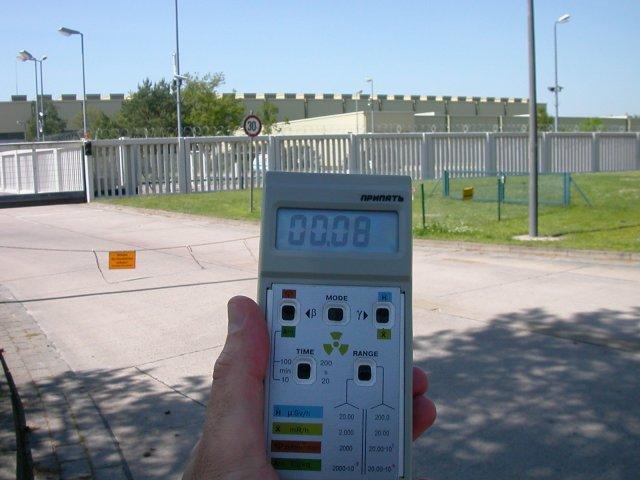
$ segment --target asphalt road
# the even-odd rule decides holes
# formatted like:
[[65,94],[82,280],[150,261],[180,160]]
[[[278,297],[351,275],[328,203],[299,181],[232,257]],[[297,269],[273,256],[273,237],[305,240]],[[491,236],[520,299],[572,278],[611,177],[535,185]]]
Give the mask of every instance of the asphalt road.
[[[475,250],[417,241],[414,248],[414,361],[430,373],[431,393],[440,414],[436,425],[414,445],[416,471],[433,479],[637,479],[640,466],[640,271],[639,263]],[[179,478],[200,427],[214,363],[226,335],[226,301],[236,293],[255,297],[259,230],[257,225],[176,215],[145,213],[96,205],[71,205],[0,210],[0,282],[37,322],[92,395],[117,438],[135,479]],[[136,271],[108,271],[106,250],[139,248]],[[5,246],[35,247],[43,250],[19,250]]]

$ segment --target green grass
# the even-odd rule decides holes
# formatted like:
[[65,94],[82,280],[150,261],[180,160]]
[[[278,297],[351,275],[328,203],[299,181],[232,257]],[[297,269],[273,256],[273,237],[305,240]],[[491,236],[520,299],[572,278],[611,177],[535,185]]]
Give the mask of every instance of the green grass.
[[[443,198],[441,184],[434,181],[425,181],[426,205],[426,227],[422,227],[420,183],[414,184],[413,218],[414,236],[421,238],[503,244],[521,244],[547,248],[607,250],[640,252],[640,172],[575,174],[573,178],[592,203],[590,208],[582,199],[576,189],[572,187],[572,204],[568,207],[541,205],[539,212],[539,235],[560,237],[556,242],[522,242],[513,240],[514,236],[528,233],[528,205],[502,204],[501,221],[497,221],[497,206],[495,202],[466,201]],[[260,220],[261,191],[254,190],[254,213],[249,213],[249,191],[233,191],[182,195],[146,196],[105,200],[106,203],[136,207],[242,220]]]

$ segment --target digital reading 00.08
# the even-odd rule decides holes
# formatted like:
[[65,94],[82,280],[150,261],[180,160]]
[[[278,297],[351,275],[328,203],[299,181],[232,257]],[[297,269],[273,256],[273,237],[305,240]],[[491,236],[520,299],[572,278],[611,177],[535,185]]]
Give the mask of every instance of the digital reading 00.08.
[[384,252],[390,253],[397,251],[397,241],[398,221],[396,212],[293,209],[278,209],[277,226],[276,248],[283,250],[316,250]]

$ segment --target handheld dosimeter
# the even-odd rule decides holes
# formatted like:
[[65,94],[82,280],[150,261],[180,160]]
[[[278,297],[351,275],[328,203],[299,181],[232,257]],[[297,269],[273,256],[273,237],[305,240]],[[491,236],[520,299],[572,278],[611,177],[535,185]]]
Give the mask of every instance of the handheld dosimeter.
[[412,396],[411,261],[411,186],[409,177],[268,172],[265,180],[260,251],[258,299],[266,317],[270,339],[270,357],[266,385],[265,416],[267,449],[270,460],[282,479],[411,479]]

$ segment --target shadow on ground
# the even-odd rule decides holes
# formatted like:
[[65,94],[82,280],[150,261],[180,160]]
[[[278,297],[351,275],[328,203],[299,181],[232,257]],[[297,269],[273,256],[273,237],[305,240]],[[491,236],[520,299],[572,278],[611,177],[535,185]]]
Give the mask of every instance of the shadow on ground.
[[[640,307],[630,311],[601,310],[581,314],[566,320],[554,317],[539,309],[501,315],[478,328],[461,331],[448,330],[415,338],[415,355],[420,366],[431,374],[431,395],[438,405],[439,417],[436,426],[416,444],[414,449],[417,472],[433,479],[576,479],[637,479],[640,471],[640,358],[632,340],[640,338]],[[100,370],[82,372],[44,380],[41,390],[55,400],[55,392],[89,391],[119,441],[133,478],[179,478],[189,453],[199,434],[210,384],[210,377],[186,376],[179,384],[165,385],[153,378],[154,371],[130,368],[112,371]],[[82,424],[82,409],[91,407],[81,404],[72,416],[83,436],[89,427]],[[87,434],[89,449],[100,453]],[[58,440],[63,441],[59,433],[70,430],[59,424]],[[590,344],[579,338],[590,337]],[[617,342],[625,340],[624,349]]]
[[485,326],[460,333],[450,330],[415,338],[415,358],[421,359],[417,364],[431,373],[431,395],[438,406],[439,416],[436,426],[416,444],[414,451],[418,472],[434,479],[638,479],[640,469],[640,306],[626,312],[605,309],[576,315],[566,320],[550,315],[542,308],[497,316]]
[[[43,449],[48,437],[54,441],[60,465],[43,455],[34,455],[45,462],[36,465],[38,472],[63,472],[82,454],[76,450],[79,443],[85,446],[91,460],[92,478],[168,479],[181,477],[186,461],[200,432],[204,415],[204,402],[210,390],[210,379],[197,376],[185,377],[180,384],[168,388],[151,377],[153,370],[141,371],[134,368],[117,370],[96,370],[70,373],[38,381],[38,394],[47,406],[48,425],[33,424],[39,415],[30,406],[40,403],[26,398],[27,422],[33,429],[31,437],[34,450]],[[107,469],[124,463],[123,473],[118,468],[118,476],[110,476]],[[60,401],[62,394],[69,398],[69,402]],[[114,449],[114,437],[120,450]],[[96,415],[95,405],[99,405],[99,415]]]

